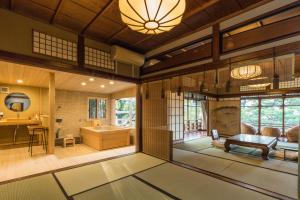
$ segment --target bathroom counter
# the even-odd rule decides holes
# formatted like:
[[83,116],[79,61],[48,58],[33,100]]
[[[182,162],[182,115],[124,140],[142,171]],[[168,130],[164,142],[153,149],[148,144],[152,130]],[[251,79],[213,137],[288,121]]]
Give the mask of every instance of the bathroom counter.
[[2,119],[4,120],[0,120],[0,126],[14,126],[29,125],[35,125],[40,124],[40,121],[36,120],[22,119]]
[[22,143],[28,143],[28,134],[27,127],[25,126],[33,125],[37,125],[41,123],[40,121],[36,120],[23,119],[19,119],[7,118],[9,119],[4,119],[0,120],[0,145],[10,145]]

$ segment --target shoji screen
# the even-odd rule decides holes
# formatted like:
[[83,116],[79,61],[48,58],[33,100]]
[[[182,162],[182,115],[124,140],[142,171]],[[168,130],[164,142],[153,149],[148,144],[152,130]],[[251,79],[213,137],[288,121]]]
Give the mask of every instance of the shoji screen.
[[[172,136],[171,132],[168,129],[168,117],[167,94],[167,90],[163,90],[164,86],[161,81],[157,82],[154,82],[143,84],[142,89],[142,101],[142,130],[143,148],[143,152],[163,159],[168,160],[171,158]],[[163,92],[166,95],[162,95]]]

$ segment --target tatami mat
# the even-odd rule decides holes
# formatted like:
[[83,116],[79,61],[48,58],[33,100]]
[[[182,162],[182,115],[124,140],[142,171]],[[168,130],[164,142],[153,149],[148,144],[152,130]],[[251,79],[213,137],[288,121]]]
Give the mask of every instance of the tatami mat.
[[98,199],[105,200],[119,200],[123,199],[134,200],[157,200],[155,199],[164,200],[171,199],[171,198],[160,192],[132,177],[128,177],[111,183],[77,195],[73,196],[74,200],[100,200]]
[[137,176],[148,182],[177,197],[181,199],[198,200],[206,200],[210,199],[217,200],[230,200],[234,199],[253,200],[268,200],[273,198],[264,195],[220,180],[214,178],[194,171],[190,170],[168,163],[167,163],[151,169],[137,174]]
[[[232,162],[226,166],[224,164],[222,169],[216,169],[215,165],[220,165],[227,160],[219,158],[208,156],[203,159],[203,155],[192,152],[176,149],[178,150],[174,150],[174,160],[187,164],[191,166],[211,172],[220,174],[221,175],[262,188],[268,190],[291,197],[296,199],[297,191],[297,176],[288,174],[250,165],[237,162],[227,161]],[[205,164],[204,162],[210,162],[211,166]]]
[[198,168],[205,169],[209,169],[210,172],[219,173],[220,173],[227,167],[231,165],[235,161],[231,161],[223,159],[216,158],[209,156],[187,151],[178,149],[173,149],[173,160],[184,163],[186,163],[189,165],[194,166]]
[[165,161],[156,158],[140,153],[133,155],[115,159],[106,161],[99,163],[85,166],[64,171],[56,173],[55,174],[68,195],[73,195],[78,193],[92,188],[126,176],[133,174],[160,164],[164,163]]
[[297,183],[298,177],[296,176],[280,172],[273,171],[271,170],[252,166],[240,163],[234,163],[224,170],[221,175],[237,180],[263,188],[281,194],[297,199],[297,189],[298,191]]
[[202,138],[189,141],[176,144],[174,144],[174,148],[186,150],[193,151],[197,151],[202,149],[206,149],[207,148],[212,147],[211,142],[212,141],[210,137],[206,137]]
[[0,186],[0,199],[3,200],[64,200],[66,199],[64,195],[60,189],[54,178],[51,174],[47,174],[49,175],[45,175],[18,181],[1,185]]
[[231,152],[229,153],[224,152],[224,150],[216,148],[210,148],[208,149],[200,150],[199,153],[211,156],[215,156],[220,158],[229,159],[234,161],[241,162],[249,164],[267,168],[284,172],[293,174],[298,175],[298,164],[293,162],[289,162],[275,159],[270,159],[266,161],[264,160],[259,156],[252,156],[248,154],[239,154]]

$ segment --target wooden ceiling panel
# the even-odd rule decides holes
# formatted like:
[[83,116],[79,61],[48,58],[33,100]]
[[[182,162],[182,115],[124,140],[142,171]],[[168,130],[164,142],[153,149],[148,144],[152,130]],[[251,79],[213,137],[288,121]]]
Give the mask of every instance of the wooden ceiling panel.
[[97,13],[103,9],[111,0],[88,0],[90,1],[84,0],[75,0],[77,1],[71,0],[74,2],[75,2],[85,8],[95,13]]
[[55,20],[55,24],[56,24],[63,27],[73,30],[77,32],[81,32],[83,28],[85,25],[85,23],[79,21],[68,16],[64,15],[58,14]]
[[45,21],[49,21],[54,13],[54,11],[50,9],[39,4],[37,4],[31,1],[25,0],[16,0],[14,4],[14,10],[19,13],[25,15],[30,15],[31,17]]
[[[97,77],[94,77],[95,80],[92,82],[89,81],[89,76],[80,75],[57,71],[50,71],[55,73],[56,89],[59,89],[73,91],[92,92],[99,93],[108,94],[124,90],[130,88],[135,87],[135,84],[121,81],[113,81],[116,82],[112,85],[108,84],[110,80]],[[23,83],[17,85],[28,86],[32,86],[37,87],[48,88],[49,82],[49,74],[50,70],[40,69],[36,67],[32,67],[25,65],[10,63],[4,61],[0,61],[0,84],[11,84],[16,85],[18,79],[23,80]],[[81,85],[82,82],[87,82],[86,86]],[[105,85],[105,88],[101,88],[100,85]]]
[[96,19],[96,20],[89,28],[86,33],[87,35],[91,35],[102,38],[106,40],[107,40],[113,35],[121,30],[124,26],[121,25],[104,17],[100,17]]
[[10,6],[10,0],[1,0],[0,3],[0,7],[2,8],[6,8],[7,10]]
[[[131,47],[135,46],[137,51],[141,49],[145,52],[153,49],[169,42],[174,41],[178,38],[191,32],[203,26],[235,12],[241,9],[264,0],[186,0],[187,4],[183,22],[178,26],[169,32],[158,35],[150,36],[131,31],[122,21],[118,4],[119,0],[33,0],[2,0],[0,6],[14,10],[23,15],[40,19],[71,30],[77,33],[81,33],[84,31],[87,36],[92,36],[96,39],[99,38],[102,42],[124,44]],[[9,2],[14,2],[12,8]],[[58,12],[54,15],[59,6]]]
[[111,42],[118,41],[123,41],[127,43],[129,45],[133,45],[138,42],[142,40],[146,37],[149,36],[135,31],[133,31],[129,28],[127,28],[123,30],[119,34],[115,36],[114,40]]
[[198,28],[207,24],[211,21],[211,19],[206,11],[202,11],[204,12],[200,12],[196,14],[192,17],[188,18],[184,20],[183,20],[185,24],[187,24],[190,28],[194,29]]
[[114,1],[110,7],[109,7],[103,12],[102,16],[103,16],[116,22],[116,23],[123,24],[125,24],[122,21],[120,12],[118,4],[118,0],[114,0]]
[[237,0],[238,2],[242,7],[242,8],[246,8],[246,7],[259,2],[263,0]]
[[212,21],[214,21],[227,15],[229,15],[240,10],[241,9],[237,1],[235,0],[220,0],[218,3],[214,4],[206,9],[206,10],[211,18]]
[[[60,14],[62,18],[65,15],[74,19],[79,22],[77,23],[79,24],[87,24],[94,18],[96,14],[93,12],[83,7],[79,4],[74,2],[71,0],[67,0],[63,2],[62,8],[59,14]],[[84,28],[84,27],[85,26],[81,27]]]
[[[58,4],[60,0],[50,0],[52,1],[46,0],[30,0],[33,2],[40,5],[50,9],[53,10],[55,10],[56,9]],[[25,1],[28,2],[30,1]]]
[[162,45],[171,40],[174,38],[182,36],[184,34],[190,30],[184,23],[181,23],[170,31],[168,32],[162,33],[158,35],[154,35],[141,42],[137,45],[138,48],[146,50],[157,48],[157,47]]

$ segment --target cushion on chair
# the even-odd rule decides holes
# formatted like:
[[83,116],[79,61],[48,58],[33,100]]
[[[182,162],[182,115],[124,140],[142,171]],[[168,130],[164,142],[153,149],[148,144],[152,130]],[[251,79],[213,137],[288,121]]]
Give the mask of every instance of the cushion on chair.
[[[298,152],[288,151],[286,151],[286,157],[287,159],[295,161],[298,160]],[[270,156],[272,156],[283,159],[284,157],[284,151],[282,150],[275,150],[271,152],[270,151]]]
[[262,135],[265,136],[278,137],[276,138],[280,137],[281,133],[280,129],[278,128],[268,127],[264,127],[261,132]]
[[293,127],[287,130],[286,133],[285,133],[289,142],[298,142],[298,135],[300,131],[300,126],[297,126]]
[[225,140],[221,139],[217,139],[219,140],[212,140],[212,145],[215,147],[224,149],[226,147],[224,146]]
[[241,123],[241,133],[245,134],[249,134],[254,135],[258,132],[257,131],[252,125],[245,123]]

